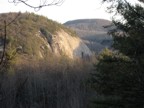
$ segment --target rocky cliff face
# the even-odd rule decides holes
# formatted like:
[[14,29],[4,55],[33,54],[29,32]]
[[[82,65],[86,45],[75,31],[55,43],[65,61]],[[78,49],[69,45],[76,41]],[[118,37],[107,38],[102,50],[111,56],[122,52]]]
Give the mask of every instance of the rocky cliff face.
[[[48,42],[48,40],[42,36],[42,33],[39,34],[39,38],[41,38],[47,47],[50,51],[58,56],[64,55],[72,59],[77,58],[85,57],[90,56],[91,56],[91,52],[90,50],[84,43],[80,38],[76,37],[74,37],[69,34],[63,30],[59,30],[61,31],[56,31],[58,32],[54,35],[51,35],[51,42]],[[43,52],[39,52],[39,56],[42,58],[43,58],[42,53]],[[44,47],[41,46],[41,49],[42,47],[44,51],[45,50]]]

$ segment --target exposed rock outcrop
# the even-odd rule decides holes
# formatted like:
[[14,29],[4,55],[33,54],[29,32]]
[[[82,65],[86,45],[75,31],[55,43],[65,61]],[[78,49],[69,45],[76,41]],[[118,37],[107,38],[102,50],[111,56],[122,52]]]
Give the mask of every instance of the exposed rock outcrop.
[[83,56],[83,55],[87,56],[91,56],[91,52],[87,46],[83,43],[81,39],[77,37],[73,37],[71,36],[67,33],[62,30],[56,33],[58,34],[52,38],[54,38],[53,41],[52,46],[54,50],[54,53],[59,54],[66,54],[68,57],[73,58],[78,57],[78,58]]
[[[76,37],[72,36],[63,30],[59,30],[61,31],[56,31],[58,32],[54,35],[52,35],[52,39],[51,42],[47,42],[49,41],[41,35],[38,37],[41,38],[46,45],[49,50],[55,54],[59,56],[61,55],[65,55],[70,58],[74,59],[75,58],[79,58],[84,57],[91,56],[91,52],[90,50],[79,37]],[[42,57],[42,55],[40,52],[40,56]]]

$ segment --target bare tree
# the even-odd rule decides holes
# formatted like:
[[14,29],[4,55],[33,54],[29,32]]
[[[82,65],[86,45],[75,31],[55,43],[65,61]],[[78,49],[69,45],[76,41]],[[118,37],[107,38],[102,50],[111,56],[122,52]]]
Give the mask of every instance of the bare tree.
[[2,64],[5,58],[6,49],[6,45],[7,33],[7,26],[11,25],[11,24],[17,20],[17,18],[22,14],[19,12],[14,19],[7,23],[5,19],[4,22],[4,27],[2,28],[0,28],[0,31],[4,32],[1,34],[1,38],[3,39],[3,43],[2,41],[3,45],[2,54],[0,58],[0,66]]
[[2,56],[0,61],[0,65],[1,65],[4,59],[6,46],[6,21],[4,21],[4,43],[3,41],[4,45],[3,43],[3,49]]
[[39,0],[39,4],[37,5],[33,5],[35,4],[29,3],[33,1],[34,3],[34,0],[8,0],[9,3],[14,3],[16,5],[20,3],[22,3],[29,7],[34,8],[36,10],[38,10],[42,8],[43,7],[57,5],[55,6],[59,6],[63,4],[64,0]]

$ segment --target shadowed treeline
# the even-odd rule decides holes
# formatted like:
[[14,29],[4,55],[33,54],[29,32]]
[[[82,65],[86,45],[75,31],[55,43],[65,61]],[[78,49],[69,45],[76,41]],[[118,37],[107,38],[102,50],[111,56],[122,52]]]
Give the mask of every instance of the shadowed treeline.
[[[86,86],[86,81],[88,77],[88,75],[91,70],[91,63],[84,62],[80,60],[74,62],[63,58],[64,59],[55,60],[47,62],[46,61],[42,61],[38,63],[34,61],[32,61],[26,64],[27,65],[22,64],[18,66],[13,67],[11,70],[10,66],[5,73],[0,75],[0,104],[1,108],[86,108],[86,107],[88,103],[88,90]],[[2,69],[1,67],[1,71],[3,71]]]

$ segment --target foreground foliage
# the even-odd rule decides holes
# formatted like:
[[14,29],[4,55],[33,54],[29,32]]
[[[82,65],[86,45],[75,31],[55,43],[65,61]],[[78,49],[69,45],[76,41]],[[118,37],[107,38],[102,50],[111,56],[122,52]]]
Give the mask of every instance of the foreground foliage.
[[144,104],[144,79],[143,81],[144,75],[144,49],[143,51],[144,43],[144,36],[143,32],[144,28],[144,16],[143,18],[144,9],[143,7],[139,5],[133,6],[127,2],[125,2],[121,0],[121,1],[117,2],[118,4],[113,8],[115,8],[117,13],[121,15],[123,20],[113,21],[113,23],[117,27],[109,32],[113,37],[114,40],[113,47],[115,51],[111,52],[113,51],[106,50],[100,55],[98,64],[94,67],[96,67],[96,72],[93,73],[92,76],[91,82],[93,87],[99,95],[97,97],[94,102],[96,108],[143,108]]

